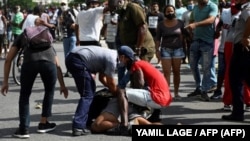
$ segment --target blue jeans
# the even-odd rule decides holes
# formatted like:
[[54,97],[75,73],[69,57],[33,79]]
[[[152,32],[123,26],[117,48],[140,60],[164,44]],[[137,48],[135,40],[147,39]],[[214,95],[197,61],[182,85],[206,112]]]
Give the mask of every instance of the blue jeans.
[[21,70],[21,87],[19,101],[19,110],[20,126],[19,124],[20,129],[25,129],[29,128],[30,120],[29,103],[29,99],[32,92],[32,88],[35,80],[39,72],[40,75],[45,88],[45,92],[43,100],[42,115],[40,116],[45,117],[49,117],[52,115],[51,112],[54,95],[55,87],[57,79],[57,69],[55,64],[51,62],[45,61],[33,61],[35,62],[31,62],[25,63],[23,64]]
[[89,72],[84,63],[78,54],[70,53],[69,53],[66,58],[65,63],[68,70],[72,75],[74,79],[79,95],[80,93],[80,98],[78,102],[78,104],[73,121],[73,128],[84,129],[88,128],[86,126],[87,121],[89,109],[94,97],[96,89],[96,85],[95,81],[92,77],[91,72]]
[[[195,78],[196,88],[197,88],[205,92],[209,90],[211,86],[211,82],[213,82],[215,78],[212,77],[213,65],[214,58],[213,54],[214,50],[214,43],[208,43],[201,40],[194,40],[190,47],[190,67],[193,74],[194,80]],[[198,67],[199,63],[200,60],[201,62],[201,63],[203,71],[203,76],[201,80],[201,73]]]
[[72,36],[65,38],[64,36],[63,41],[63,43],[64,53],[65,58],[66,56],[72,49],[76,47],[76,36]]
[[210,88],[209,89],[215,86],[217,86],[217,82],[216,67],[215,68],[216,60],[216,56],[213,55],[212,60],[211,72],[210,83],[209,82]]

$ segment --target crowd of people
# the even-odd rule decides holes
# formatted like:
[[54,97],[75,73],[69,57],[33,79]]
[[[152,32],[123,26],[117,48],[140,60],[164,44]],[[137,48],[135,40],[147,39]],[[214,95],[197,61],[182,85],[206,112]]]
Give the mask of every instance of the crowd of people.
[[[19,127],[13,136],[21,138],[29,138],[30,115],[29,110],[29,98],[32,92],[32,87],[37,74],[40,74],[45,88],[45,92],[42,107],[41,119],[37,130],[40,134],[55,130],[56,124],[48,122],[48,118],[52,115],[51,111],[57,77],[60,84],[60,92],[67,98],[68,92],[53,43],[60,37],[63,43],[65,62],[67,70],[64,77],[71,77],[74,81],[80,97],[72,121],[72,136],[86,135],[92,133],[110,133],[120,135],[129,135],[131,131],[131,125],[162,125],[160,117],[161,108],[169,107],[172,101],[182,99],[179,93],[179,88],[181,81],[180,69],[182,63],[188,63],[194,79],[195,87],[193,92],[189,93],[186,97],[197,97],[206,102],[223,97],[224,110],[230,110],[231,114],[222,116],[222,120],[237,121],[244,121],[244,111],[250,110],[249,91],[250,79],[250,3],[246,0],[220,1],[219,5],[209,0],[188,0],[187,6],[183,6],[182,0],[178,0],[176,5],[165,5],[161,13],[158,2],[150,3],[150,8],[146,9],[143,0],[112,0],[102,3],[98,0],[87,0],[84,7],[79,4],[69,7],[67,0],[62,0],[59,8],[47,9],[40,5],[36,7],[26,15],[19,6],[15,6],[12,14],[3,14],[0,8],[0,43],[4,48],[5,52],[4,77],[1,92],[5,97],[9,88],[8,80],[10,72],[11,62],[19,51],[24,51],[24,60],[21,70],[21,87],[19,101]],[[90,108],[96,92],[96,78],[97,74],[100,82],[113,96],[89,127],[87,124]],[[49,29],[50,32],[44,35],[49,41],[49,45],[45,49],[35,50],[26,47],[23,42],[31,27],[33,32],[28,34],[39,34],[38,29]],[[107,41],[108,48],[103,48],[100,42],[102,35]],[[151,62],[155,55],[160,66],[154,66]],[[218,55],[219,61],[218,73],[216,74],[215,59]],[[171,93],[171,84],[173,84],[174,94]],[[222,90],[223,82],[225,86],[224,96]],[[208,92],[214,92],[212,96],[208,96]],[[12,35],[14,43],[10,45]],[[171,82],[171,73],[173,73],[173,82]],[[117,83],[115,78],[116,72],[118,76]],[[162,72],[157,68],[162,66]],[[4,43],[5,37],[8,42]],[[202,72],[199,67],[201,64]]]

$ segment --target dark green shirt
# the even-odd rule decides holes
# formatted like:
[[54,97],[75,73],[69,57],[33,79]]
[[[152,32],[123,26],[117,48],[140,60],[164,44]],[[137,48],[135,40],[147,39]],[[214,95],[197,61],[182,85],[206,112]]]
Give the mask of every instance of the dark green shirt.
[[[138,31],[140,26],[144,24],[147,24],[146,20],[146,16],[144,10],[137,4],[131,2],[126,5],[127,6],[123,8],[118,11],[119,15],[119,23],[118,27],[120,40],[122,44],[123,45],[127,45],[134,49],[137,42]],[[154,52],[155,44],[152,36],[148,29],[147,28],[147,33],[144,41],[143,46],[144,47],[148,49],[148,52]]]

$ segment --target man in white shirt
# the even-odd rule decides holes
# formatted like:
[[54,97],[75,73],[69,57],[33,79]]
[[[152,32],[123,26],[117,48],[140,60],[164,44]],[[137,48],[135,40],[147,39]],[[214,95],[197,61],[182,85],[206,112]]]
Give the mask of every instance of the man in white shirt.
[[101,30],[103,26],[103,15],[107,9],[108,8],[100,7],[100,3],[99,0],[87,0],[86,5],[87,3],[87,9],[85,10],[80,11],[76,18],[76,26],[75,30],[77,42],[76,43],[77,46],[82,45],[80,46],[90,45],[94,45],[101,46],[100,41],[99,43]]

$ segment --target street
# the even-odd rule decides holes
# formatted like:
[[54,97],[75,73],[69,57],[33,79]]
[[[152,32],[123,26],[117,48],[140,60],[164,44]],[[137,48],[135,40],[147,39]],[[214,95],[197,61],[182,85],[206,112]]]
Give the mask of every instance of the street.
[[[69,96],[66,100],[59,92],[59,85],[57,82],[57,88],[55,93],[54,102],[52,110],[53,115],[49,120],[57,124],[56,130],[50,133],[41,134],[36,132],[38,124],[40,119],[41,109],[36,109],[35,107],[37,102],[41,102],[44,94],[43,85],[38,76],[35,82],[30,100],[30,113],[31,117],[30,128],[30,140],[42,141],[46,140],[51,141],[51,140],[70,141],[70,140],[79,141],[131,141],[131,137],[119,136],[112,136],[101,134],[94,134],[86,136],[74,137],[71,136],[71,121],[77,105],[79,97],[73,79],[74,78],[64,77],[66,85],[69,90]],[[175,125],[179,123],[183,125],[243,125],[250,124],[250,115],[247,111],[245,114],[245,122],[229,122],[221,120],[221,116],[225,114],[231,114],[222,110],[223,106],[222,99],[216,100],[212,100],[209,102],[204,102],[194,98],[187,98],[187,94],[193,91],[195,88],[194,80],[190,71],[186,64],[182,64],[181,69],[181,74],[180,95],[182,99],[177,101],[173,101],[169,107],[162,109],[162,122],[167,125]],[[9,140],[13,141],[20,140],[12,137],[12,136],[19,124],[18,111],[18,105],[19,91],[20,87],[15,84],[10,72],[9,85],[9,93],[5,97],[1,95],[0,102],[0,140],[5,141]],[[64,74],[66,70],[64,62],[63,46],[61,42],[56,42],[54,45],[60,60],[61,66]],[[2,84],[3,76],[4,59],[0,59],[0,84]],[[96,81],[97,85],[97,89],[103,88],[99,81]],[[151,64],[155,65],[156,57]],[[173,94],[173,85],[171,85],[171,90]],[[212,92],[208,95],[211,96]]]

